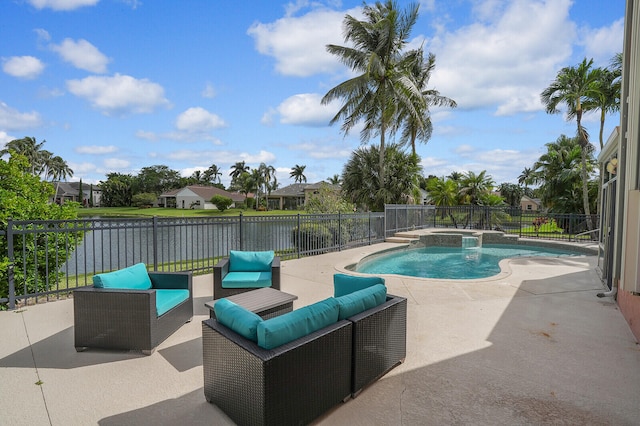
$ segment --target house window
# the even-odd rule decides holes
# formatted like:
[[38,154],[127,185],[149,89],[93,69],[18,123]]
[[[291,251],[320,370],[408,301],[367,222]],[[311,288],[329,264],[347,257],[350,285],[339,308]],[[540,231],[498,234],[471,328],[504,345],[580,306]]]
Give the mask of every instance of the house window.
[[531,204],[528,204],[527,206],[527,210],[532,210],[533,208]]

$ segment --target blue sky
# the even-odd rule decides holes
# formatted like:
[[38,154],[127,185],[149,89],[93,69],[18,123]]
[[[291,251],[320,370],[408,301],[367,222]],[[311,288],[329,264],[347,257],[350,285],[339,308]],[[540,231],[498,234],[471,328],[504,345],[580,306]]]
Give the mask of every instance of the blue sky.
[[[229,167],[239,160],[254,168],[262,162],[275,167],[281,187],[293,182],[288,175],[294,165],[306,165],[305,175],[310,183],[338,174],[360,141],[357,129],[345,137],[338,125],[328,126],[339,105],[319,105],[325,92],[350,76],[350,72],[325,50],[327,44],[343,45],[342,24],[345,14],[360,17],[362,1],[280,1],[42,0],[3,0],[0,6],[0,144],[29,135],[46,142],[44,148],[64,158],[75,173],[70,180],[97,183],[113,172],[137,174],[142,167],[164,164],[186,176],[215,164],[223,171],[222,183],[229,184]],[[594,59],[595,66],[607,66],[616,52],[622,52],[624,0],[595,0],[587,2],[564,0],[424,0],[420,2],[420,18],[413,30],[410,48],[422,45],[436,56],[436,68],[429,85],[458,103],[458,109],[432,109],[433,135],[428,143],[417,146],[425,175],[445,176],[454,171],[487,171],[497,183],[512,182],[544,152],[544,145],[562,134],[574,135],[575,124],[566,122],[563,114],[546,115],[538,97],[563,66],[576,65],[585,57]],[[584,122],[596,147],[599,127],[597,115],[587,115]],[[606,118],[605,140],[620,120],[617,115]]]

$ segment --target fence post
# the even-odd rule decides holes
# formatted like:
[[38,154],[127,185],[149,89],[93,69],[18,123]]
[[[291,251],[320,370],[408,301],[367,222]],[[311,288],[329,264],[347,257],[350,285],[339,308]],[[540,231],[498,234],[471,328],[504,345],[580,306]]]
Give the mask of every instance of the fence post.
[[301,237],[301,228],[300,219],[300,215],[298,212],[297,217],[297,236],[296,240],[297,242],[296,246],[297,250],[297,258],[300,259],[300,255]]
[[341,220],[341,214],[342,213],[338,212],[338,251],[341,251],[342,246],[341,233],[342,235]]
[[13,220],[9,217],[7,224],[7,233],[8,255],[8,289],[9,309],[15,309],[15,286],[14,269],[14,265],[15,257],[14,259],[13,240]]
[[238,231],[239,237],[239,250],[242,251],[243,249],[243,216],[242,212],[240,212],[239,217],[239,233]]
[[368,215],[368,244],[371,245],[371,236],[372,232],[371,225],[371,213],[369,210]]
[[158,237],[157,239],[158,231],[158,217],[153,215],[152,224],[152,228],[153,250],[153,270],[157,272],[158,270]]
[[523,217],[525,213],[525,210],[521,209],[520,210],[519,230],[519,237],[521,237],[523,236],[522,231]]

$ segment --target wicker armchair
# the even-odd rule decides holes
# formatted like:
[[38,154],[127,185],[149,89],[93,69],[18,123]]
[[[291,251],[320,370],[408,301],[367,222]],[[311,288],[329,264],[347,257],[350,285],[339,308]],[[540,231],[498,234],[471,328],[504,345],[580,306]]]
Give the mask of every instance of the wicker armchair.
[[253,342],[242,337],[213,319],[203,321],[203,353],[204,393],[207,401],[214,403],[239,425],[294,425],[307,424],[333,407],[351,396],[352,335],[352,322],[343,320],[272,350],[265,350]]
[[352,394],[354,398],[368,385],[376,381],[390,370],[404,361],[406,357],[407,299],[402,297],[387,295],[387,302],[347,319],[353,323],[353,355]]
[[[76,350],[81,351],[91,348],[139,350],[149,356],[158,345],[193,317],[192,272],[181,272],[165,273],[149,272],[152,289],[142,290],[84,287],[76,289],[74,293],[74,329]],[[157,317],[155,289],[189,289],[189,298],[162,315]]]
[[[229,272],[229,258],[223,258],[214,266],[213,285],[213,295],[214,299],[218,299],[253,290],[256,288],[222,288],[222,281]],[[272,277],[271,278],[272,282],[271,287],[277,290],[280,290],[280,259],[277,255],[273,260],[271,268]]]

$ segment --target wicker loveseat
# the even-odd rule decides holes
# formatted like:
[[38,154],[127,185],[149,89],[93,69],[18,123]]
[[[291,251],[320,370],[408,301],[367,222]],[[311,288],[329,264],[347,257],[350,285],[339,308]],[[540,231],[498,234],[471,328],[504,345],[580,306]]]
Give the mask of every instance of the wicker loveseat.
[[[237,323],[226,326],[219,321],[226,322],[223,314],[203,322],[203,355],[204,391],[207,401],[214,403],[238,424],[267,425],[307,424],[340,402],[357,395],[363,388],[376,380],[404,360],[406,353],[406,299],[386,294],[386,287],[382,302],[373,307],[352,315],[284,344],[271,348],[257,343],[246,336],[248,328],[238,329]],[[278,317],[280,319],[331,300],[326,300]],[[245,314],[234,311],[233,320]]]
[[234,251],[232,250],[229,257],[223,258],[214,266],[213,283],[213,295],[214,299],[225,298],[233,295],[263,287],[271,287],[277,290],[280,290],[280,258],[274,255],[274,251],[258,251],[254,252],[248,251]]
[[192,280],[192,272],[148,272],[142,263],[116,272],[135,270],[137,274],[143,273],[147,274],[150,285],[146,282],[127,288],[128,283],[118,284],[117,279],[115,286],[97,287],[100,274],[94,278],[94,287],[84,287],[74,290],[74,324],[75,346],[77,351],[83,351],[89,348],[139,350],[149,356],[158,345],[193,317]]

